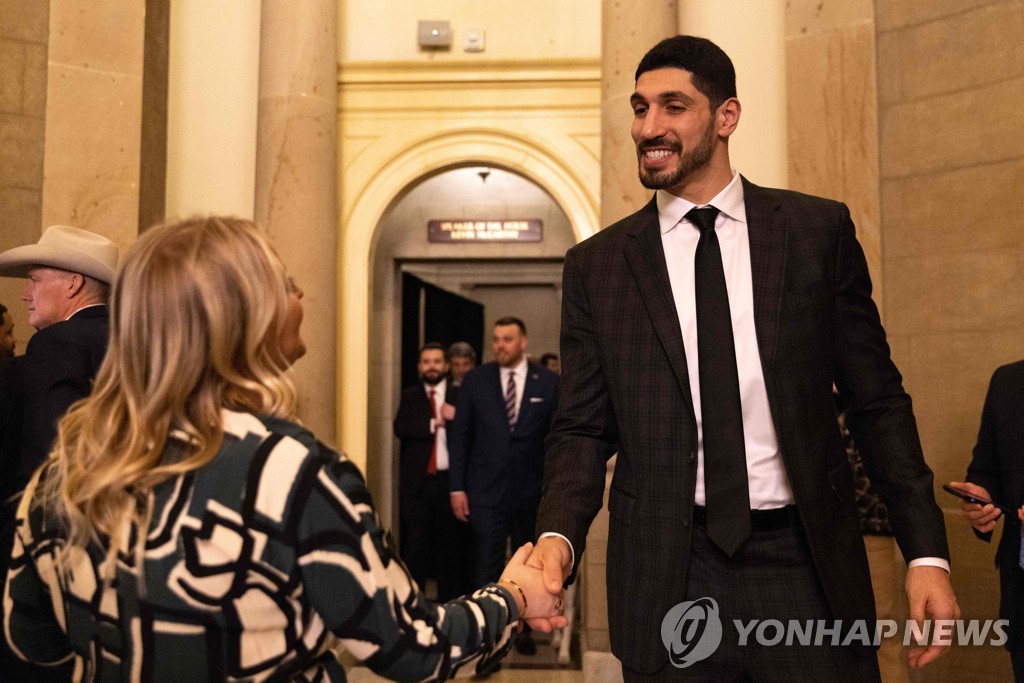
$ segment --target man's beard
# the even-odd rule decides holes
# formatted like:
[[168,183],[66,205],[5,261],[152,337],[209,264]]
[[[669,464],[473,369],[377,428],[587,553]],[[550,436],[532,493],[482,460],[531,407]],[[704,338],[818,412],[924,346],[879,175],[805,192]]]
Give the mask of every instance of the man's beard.
[[713,153],[716,135],[714,131],[715,120],[713,116],[703,135],[698,142],[697,146],[688,151],[683,151],[678,143],[672,146],[678,157],[678,164],[675,170],[668,170],[656,172],[649,172],[644,169],[642,158],[644,149],[648,147],[666,146],[667,142],[663,137],[641,143],[638,150],[638,168],[639,178],[644,187],[655,190],[662,189],[668,189],[678,186],[687,178],[701,168],[707,165]]
[[429,371],[421,375],[423,382],[428,385],[433,386],[437,385],[445,377],[444,373],[433,371]]

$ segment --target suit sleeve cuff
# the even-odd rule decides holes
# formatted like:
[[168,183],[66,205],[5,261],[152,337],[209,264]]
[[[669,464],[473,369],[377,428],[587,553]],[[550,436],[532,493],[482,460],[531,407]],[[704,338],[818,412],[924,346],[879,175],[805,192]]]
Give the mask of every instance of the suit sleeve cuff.
[[950,573],[950,565],[948,560],[936,557],[921,557],[911,560],[908,564],[908,568],[911,568],[919,566],[930,566],[939,567]]
[[570,551],[570,571],[575,568],[575,558],[574,549],[570,541],[563,535],[556,532],[545,532],[539,535],[539,539],[542,539],[546,537],[555,537],[564,540]]

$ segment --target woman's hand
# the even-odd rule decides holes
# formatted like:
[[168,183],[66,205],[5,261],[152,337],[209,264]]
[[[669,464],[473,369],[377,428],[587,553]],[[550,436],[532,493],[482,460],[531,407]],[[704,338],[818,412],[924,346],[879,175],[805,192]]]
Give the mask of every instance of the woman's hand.
[[525,565],[533,549],[533,543],[527,543],[518,549],[504,570],[498,583],[511,592],[519,608],[519,619],[547,619],[552,629],[568,626],[568,620],[564,615],[564,590],[554,595],[545,588],[541,570]]

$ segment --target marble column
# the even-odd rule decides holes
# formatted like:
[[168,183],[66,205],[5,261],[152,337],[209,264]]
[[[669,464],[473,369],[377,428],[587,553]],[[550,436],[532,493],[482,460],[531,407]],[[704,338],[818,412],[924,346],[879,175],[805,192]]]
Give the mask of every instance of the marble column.
[[294,368],[300,397],[300,417],[321,439],[333,444],[336,432],[337,284],[338,236],[336,195],[337,191],[337,3],[332,0],[262,0],[255,206],[256,221],[265,227],[285,263],[305,292],[303,336],[310,351]]
[[785,30],[786,0],[689,0],[680,3],[678,26],[681,33],[706,37],[714,42],[730,56],[736,70],[738,95],[742,108],[740,124],[730,140],[730,158],[734,167],[755,183],[772,187],[788,187],[786,55],[786,35]]
[[[638,182],[636,152],[630,133],[632,114],[628,101],[635,87],[634,75],[637,64],[648,49],[659,41],[677,33],[677,0],[648,0],[644,2],[630,2],[626,0],[602,0],[601,189],[601,226],[606,226],[639,209],[650,197],[650,193]],[[581,591],[585,618],[582,628],[584,647],[587,651],[584,661],[584,679],[590,681],[613,681],[621,679],[617,661],[607,653],[610,649],[608,623],[606,581],[606,554],[609,515],[605,506],[592,524],[585,553]]]
[[602,137],[601,158],[602,175],[601,188],[601,226],[605,227],[640,208],[651,195],[638,181],[636,155],[630,132],[633,115],[628,101],[635,87],[634,75],[637,64],[648,49],[661,40],[677,33],[677,0],[648,0],[641,2],[625,0],[602,0],[602,75],[601,128]]
[[260,47],[260,3],[231,0],[173,0],[170,7],[170,39],[168,87],[166,195],[166,215],[170,218],[183,218],[193,214],[229,214],[249,218],[253,216]]

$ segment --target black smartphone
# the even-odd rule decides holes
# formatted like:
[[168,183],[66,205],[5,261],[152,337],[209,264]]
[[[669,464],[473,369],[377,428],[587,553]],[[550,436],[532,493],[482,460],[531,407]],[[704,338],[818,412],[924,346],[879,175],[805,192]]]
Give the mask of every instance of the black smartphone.
[[960,489],[949,484],[943,484],[943,489],[948,492],[968,502],[983,505],[991,504],[1005,513],[1011,515],[1015,514],[1015,510],[989,500],[973,495],[962,489]]

